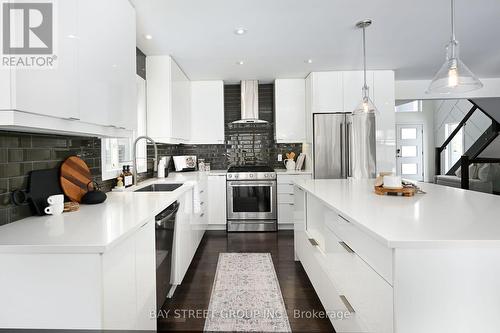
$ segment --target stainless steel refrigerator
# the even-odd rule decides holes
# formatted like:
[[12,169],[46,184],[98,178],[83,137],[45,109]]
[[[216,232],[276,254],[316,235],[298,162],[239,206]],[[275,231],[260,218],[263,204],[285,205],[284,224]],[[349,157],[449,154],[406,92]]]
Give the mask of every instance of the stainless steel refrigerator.
[[340,179],[350,177],[357,179],[375,178],[376,174],[376,139],[375,114],[354,115],[342,113],[313,114],[314,141],[313,144],[314,154],[314,178],[319,179]]

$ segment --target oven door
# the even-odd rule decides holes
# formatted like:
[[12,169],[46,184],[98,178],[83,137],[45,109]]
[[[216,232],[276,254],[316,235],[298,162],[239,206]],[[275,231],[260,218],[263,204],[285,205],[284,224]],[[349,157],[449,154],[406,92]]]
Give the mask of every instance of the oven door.
[[227,181],[227,220],[260,220],[258,219],[274,220],[277,218],[276,205],[276,181]]

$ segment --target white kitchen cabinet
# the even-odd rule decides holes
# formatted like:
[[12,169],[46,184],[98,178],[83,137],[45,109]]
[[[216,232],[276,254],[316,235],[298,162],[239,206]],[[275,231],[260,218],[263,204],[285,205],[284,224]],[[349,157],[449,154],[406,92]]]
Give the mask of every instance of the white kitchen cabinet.
[[227,214],[226,209],[226,174],[222,174],[218,175],[208,175],[208,195],[209,199],[208,214],[208,225],[215,225],[224,226],[224,230],[227,222],[226,219]]
[[173,61],[171,74],[172,86],[172,134],[173,138],[182,142],[189,142],[191,131],[190,99],[191,88],[190,81],[179,66]]
[[343,72],[333,71],[327,72],[313,72],[309,74],[311,81],[310,87],[311,91],[311,109],[313,113],[341,112],[344,110],[343,95],[344,90],[343,79]]
[[[87,135],[121,137],[131,136],[136,124],[135,51],[135,10],[127,0],[112,0],[101,3],[97,0],[69,0],[58,2],[57,9],[56,49],[57,63],[55,68],[38,70],[14,68],[10,70],[9,89],[2,89],[0,100],[0,108],[5,111],[0,119],[0,127],[4,128],[38,132],[78,134]],[[5,78],[1,79],[0,86],[6,86]],[[114,17],[110,22],[109,17]]]
[[179,209],[176,216],[174,235],[173,263],[172,282],[175,286],[181,284],[186,273],[204,234],[206,226],[198,224],[194,212],[193,190],[189,190],[182,194],[177,200],[179,204]]
[[305,105],[305,79],[277,79],[274,86],[275,92],[275,134],[276,142],[281,143],[301,143],[306,141],[306,129],[305,118],[306,114]]
[[288,174],[280,171],[277,175],[277,199],[278,225],[279,229],[293,229],[294,217],[294,182],[304,179],[311,179],[311,174]]
[[[0,324],[4,328],[59,329],[130,330],[156,330],[156,320],[150,316],[151,311],[156,311],[156,277],[154,235],[154,220],[150,220],[104,253],[0,253],[0,265],[11,268],[0,275],[0,282],[5,285],[23,284],[23,288],[4,288],[0,304]],[[25,311],[31,312],[29,319],[24,315]]]
[[224,85],[222,80],[215,81],[191,81],[191,134],[190,143],[195,144],[220,144],[224,143]]
[[[78,21],[78,79],[80,120],[106,126],[112,126],[130,129],[135,129],[136,123],[136,96],[135,69],[136,65],[135,34],[135,9],[125,0],[109,0],[104,2],[97,0],[83,0],[79,2]],[[108,19],[112,13],[113,20]],[[94,8],[99,8],[98,12]]]
[[189,141],[191,129],[190,102],[190,83],[188,79],[173,59],[169,56],[149,56],[146,58],[147,82],[147,133],[156,141],[162,143],[184,143]]
[[[11,105],[9,109],[39,114],[47,116],[71,119],[78,119],[80,112],[78,106],[78,53],[79,43],[78,39],[69,37],[78,36],[78,13],[81,0],[70,0],[57,2],[58,23],[55,30],[58,47],[54,50],[57,57],[57,66],[52,69],[11,68]],[[10,90],[2,90],[2,94],[6,94]],[[93,9],[91,14],[96,14]],[[92,25],[98,22],[92,21]]]

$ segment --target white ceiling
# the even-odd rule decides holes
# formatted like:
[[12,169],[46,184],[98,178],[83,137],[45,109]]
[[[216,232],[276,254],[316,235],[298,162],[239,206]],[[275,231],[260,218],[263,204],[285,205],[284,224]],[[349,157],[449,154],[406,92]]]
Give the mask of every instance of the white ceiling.
[[[312,71],[331,70],[353,70],[362,68],[361,32],[354,27],[355,22],[364,18],[371,18],[375,22],[367,31],[368,69],[395,69],[397,79],[430,79],[443,63],[445,54],[444,47],[449,38],[450,24],[450,2],[446,0],[228,0],[131,0],[137,11],[137,44],[148,55],[171,54],[191,80],[214,79],[237,81],[243,79],[256,79],[267,81],[277,78],[303,77]],[[456,0],[457,38],[460,42],[462,59],[478,77],[500,77],[500,45],[499,38],[500,0]],[[247,35],[237,36],[233,31],[240,26],[248,29]],[[153,40],[145,40],[143,34],[152,34]],[[305,59],[313,59],[313,64],[305,64]],[[238,60],[243,60],[245,65],[237,65]]]

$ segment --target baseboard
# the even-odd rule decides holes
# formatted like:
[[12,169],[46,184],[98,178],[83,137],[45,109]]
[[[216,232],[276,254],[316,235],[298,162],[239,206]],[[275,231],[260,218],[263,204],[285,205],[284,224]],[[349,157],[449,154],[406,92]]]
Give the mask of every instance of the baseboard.
[[294,230],[294,225],[293,223],[287,224],[289,223],[285,223],[281,224],[278,224],[278,230]]
[[206,230],[210,230],[208,231],[215,230],[226,230],[226,224],[210,224],[206,226]]

